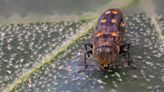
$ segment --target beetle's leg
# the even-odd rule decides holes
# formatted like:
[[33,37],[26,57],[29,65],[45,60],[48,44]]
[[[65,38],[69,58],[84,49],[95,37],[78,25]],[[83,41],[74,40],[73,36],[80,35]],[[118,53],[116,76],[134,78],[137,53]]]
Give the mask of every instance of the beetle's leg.
[[89,54],[92,54],[92,50],[88,50],[90,51],[85,52],[84,56],[84,60],[83,61],[85,66],[85,70],[87,67],[86,61],[87,59],[87,54],[89,57]]
[[[90,43],[85,43],[85,50],[88,51],[87,45],[88,46],[91,48],[93,48],[93,45]],[[86,54],[88,55],[89,58],[89,54],[93,54],[91,53]]]
[[120,53],[118,54],[123,54],[123,56],[127,55],[127,60],[128,58],[127,62],[128,60],[128,66],[131,62],[130,61],[130,55],[129,51],[130,47],[130,42],[128,41],[127,41],[123,42],[123,43],[120,47]]
[[[85,68],[77,72],[79,73],[84,71],[88,66],[86,63],[88,62],[86,62],[87,58],[87,55],[92,54],[92,50],[88,50],[90,51],[86,51],[84,54],[84,60],[81,62],[84,64]],[[83,66],[83,65],[82,64],[82,66]]]

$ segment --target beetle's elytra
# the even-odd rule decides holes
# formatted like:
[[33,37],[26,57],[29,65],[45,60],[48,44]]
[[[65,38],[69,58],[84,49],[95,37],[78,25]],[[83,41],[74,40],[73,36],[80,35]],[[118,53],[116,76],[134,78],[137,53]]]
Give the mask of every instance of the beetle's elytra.
[[[120,9],[106,9],[99,18],[97,23],[95,31],[93,33],[92,38],[92,42],[90,43],[86,43],[85,46],[86,52],[84,56],[84,62],[87,68],[86,59],[88,55],[88,58],[90,54],[92,54],[96,62],[104,67],[105,69],[110,67],[113,63],[114,65],[115,60],[118,55],[123,54],[127,55],[128,60],[130,58],[129,53],[129,51],[130,43],[122,40],[125,40],[123,39],[124,35],[125,25],[123,18],[123,14]],[[88,46],[91,48],[90,50],[87,48]],[[129,60],[128,63],[129,65]]]

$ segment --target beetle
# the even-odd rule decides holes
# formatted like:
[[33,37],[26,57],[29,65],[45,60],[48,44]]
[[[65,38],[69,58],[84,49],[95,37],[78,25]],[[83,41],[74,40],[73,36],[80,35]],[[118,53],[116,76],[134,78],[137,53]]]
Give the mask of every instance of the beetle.
[[[95,60],[98,64],[102,65],[104,69],[109,69],[115,63],[115,59],[116,59],[118,55],[122,55],[122,54],[127,56],[128,66],[130,63],[130,53],[129,55],[130,42],[128,41],[123,41],[124,39],[125,24],[123,18],[123,14],[121,10],[120,9],[112,8],[113,9],[109,9],[105,10],[99,18],[97,23],[96,28],[92,35],[92,42],[90,43],[85,43],[85,49],[86,51],[84,55],[84,61],[83,61],[85,65],[85,69],[86,69],[88,65],[86,63],[87,57],[90,57],[91,53],[92,54]],[[90,49],[88,48],[89,46],[90,48]]]

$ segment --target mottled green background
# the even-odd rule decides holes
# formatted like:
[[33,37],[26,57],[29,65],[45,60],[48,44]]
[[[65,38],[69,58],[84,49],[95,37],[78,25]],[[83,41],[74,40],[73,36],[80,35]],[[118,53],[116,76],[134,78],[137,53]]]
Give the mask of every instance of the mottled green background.
[[[138,4],[131,6],[122,9],[125,15],[126,29],[125,35],[125,39],[129,39],[131,42],[131,46],[130,50],[133,61],[137,67],[137,69],[130,68],[126,63],[120,64],[118,69],[108,72],[104,72],[98,65],[94,63],[94,59],[90,57],[87,63],[91,64],[95,64],[95,66],[91,66],[83,73],[77,73],[75,72],[84,67],[78,65],[83,59],[84,47],[84,43],[90,41],[92,31],[85,36],[79,39],[78,42],[73,45],[60,55],[51,63],[42,67],[39,72],[37,72],[30,76],[26,81],[15,87],[15,92],[85,92],[164,92],[164,53],[163,40],[159,38],[163,37],[164,29],[164,12],[163,8],[164,0],[152,0],[152,5],[147,5],[143,0],[140,4],[138,0],[134,1]],[[57,48],[62,46],[62,44],[66,44],[67,40],[76,35],[82,31],[83,27],[87,26],[92,20],[82,20],[74,21],[72,18],[72,21],[65,21],[49,22],[49,20],[45,20],[48,22],[40,22],[43,16],[75,16],[79,16],[86,13],[91,12],[93,15],[110,2],[110,0],[49,0],[0,0],[0,20],[1,24],[0,29],[0,92],[7,88],[18,78],[28,71],[31,71],[32,67],[34,67],[41,63],[43,58],[48,55],[53,50]],[[31,19],[30,22],[24,23],[19,22],[19,24],[11,24],[12,23],[17,23],[18,18],[24,19],[28,17],[31,18],[31,16],[40,17],[40,20]],[[161,36],[159,36],[159,32],[156,31],[159,26]],[[148,15],[154,12],[156,16]],[[154,19],[157,23],[151,21]],[[17,16],[19,17],[12,17]]]

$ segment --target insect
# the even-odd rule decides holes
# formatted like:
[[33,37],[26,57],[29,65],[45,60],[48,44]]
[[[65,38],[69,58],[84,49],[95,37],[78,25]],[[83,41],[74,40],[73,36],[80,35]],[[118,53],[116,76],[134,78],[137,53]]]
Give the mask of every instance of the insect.
[[[102,65],[104,69],[108,69],[115,63],[115,59],[116,59],[118,55],[123,54],[127,56],[127,60],[129,65],[130,63],[130,53],[129,55],[130,42],[126,41],[123,41],[124,36],[125,24],[123,19],[123,15],[120,9],[106,9],[99,18],[97,24],[95,31],[93,33],[92,38],[92,42],[90,43],[86,43],[85,45],[85,49],[86,51],[84,55],[84,60],[85,68],[87,68],[87,64],[86,63],[87,57],[88,57],[92,54],[95,60],[98,64]],[[88,49],[89,46],[92,49]]]

